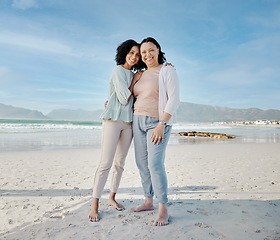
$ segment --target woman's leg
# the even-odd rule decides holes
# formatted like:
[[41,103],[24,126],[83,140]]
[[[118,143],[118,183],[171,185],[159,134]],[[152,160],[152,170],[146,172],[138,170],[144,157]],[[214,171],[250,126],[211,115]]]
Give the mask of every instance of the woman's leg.
[[165,203],[159,203],[158,217],[155,219],[154,224],[156,226],[163,226],[168,224],[168,220],[169,216],[168,215],[167,204]]
[[165,152],[168,142],[170,135],[171,130],[171,126],[166,126],[165,128],[164,137],[164,141],[159,143],[160,144],[153,144],[151,141],[151,136],[153,129],[148,130],[147,136],[148,154],[148,167],[150,171],[151,175],[152,182],[156,197],[157,197],[160,203],[166,203],[168,202],[167,193],[167,178],[164,164],[165,156]]
[[112,168],[113,173],[112,176],[111,186],[110,191],[111,189],[109,200],[109,205],[111,205],[117,209],[118,210],[123,210],[124,208],[121,204],[117,203],[115,199],[115,196],[119,187],[123,171],[124,171],[125,160],[131,144],[133,134],[132,133],[132,127],[131,123],[122,123],[123,127],[121,132],[120,135],[118,144]]
[[89,220],[92,222],[98,222],[99,220],[98,210],[99,204],[99,198],[93,198],[93,199],[90,212],[89,215]]
[[153,199],[154,193],[151,178],[150,172],[148,166],[148,159],[147,142],[146,125],[147,121],[146,120],[146,116],[134,116],[133,127],[134,145],[136,164],[138,168],[140,174],[142,186],[144,191],[145,200],[144,203],[138,206],[131,208],[131,211],[137,212],[142,211],[152,210],[154,209],[153,204]]
[[121,133],[120,122],[107,120],[103,122],[102,144],[102,148],[101,159],[99,165],[96,172],[94,180],[93,195],[94,198],[100,198],[107,180],[109,172],[111,168],[114,158],[119,140],[120,134]]
[[146,116],[140,116],[136,115],[135,117],[134,115],[133,128],[134,144],[136,164],[138,168],[140,174],[142,186],[144,191],[144,196],[147,197],[153,197],[154,193],[152,184],[150,171],[148,167],[148,158],[147,143],[146,122]]
[[100,198],[107,180],[110,169],[111,168],[120,135],[119,122],[110,121],[110,120],[103,121],[102,136],[102,146],[101,159],[99,165],[95,174],[93,192],[93,200],[89,217],[90,221],[95,221],[93,222],[99,221],[98,209],[99,199]]
[[[159,201],[159,209],[158,216],[155,221],[153,225],[159,226],[163,226],[168,224],[168,220],[167,201],[168,203],[167,192],[168,187],[167,184],[167,178],[165,169],[164,164],[166,147],[170,136],[171,129],[170,125],[165,127],[164,139],[163,143],[153,144],[150,140],[148,143],[148,157],[149,167],[151,174],[152,181],[155,193]],[[149,137],[146,139],[150,139],[152,131],[153,130],[149,130],[147,136]]]

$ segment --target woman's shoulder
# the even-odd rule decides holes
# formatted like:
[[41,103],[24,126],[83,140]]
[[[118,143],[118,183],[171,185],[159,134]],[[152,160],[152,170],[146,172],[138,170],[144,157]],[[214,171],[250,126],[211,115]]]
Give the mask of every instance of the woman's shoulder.
[[176,71],[175,67],[172,65],[163,65],[163,67],[161,67],[167,71]]
[[172,66],[170,65],[166,65],[168,66],[163,65],[161,69],[161,73],[164,74],[171,74],[176,73],[176,69]]
[[124,75],[125,73],[125,71],[123,70],[125,70],[122,66],[118,65],[114,67],[112,71],[111,76],[116,75]]
[[115,66],[116,67],[112,70],[115,72],[116,72],[124,74],[129,73],[129,75],[132,71],[121,66],[122,65],[119,65]]
[[114,67],[112,71],[113,72],[121,72],[122,70],[122,66],[118,65]]

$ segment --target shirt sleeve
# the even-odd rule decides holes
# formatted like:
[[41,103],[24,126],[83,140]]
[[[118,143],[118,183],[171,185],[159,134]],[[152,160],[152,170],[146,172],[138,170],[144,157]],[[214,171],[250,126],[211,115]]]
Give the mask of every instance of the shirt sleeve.
[[[115,68],[111,76],[111,82],[115,90],[118,101],[123,105],[127,104],[128,100],[129,96],[130,98],[131,93],[128,88],[129,87],[127,82],[126,79],[127,77],[123,70],[119,68]],[[128,82],[130,82],[129,80]]]
[[175,69],[171,67],[170,66],[167,72],[166,85],[166,92],[168,100],[164,109],[164,111],[170,114],[170,115],[174,115],[180,104],[180,97],[179,84],[179,80]]

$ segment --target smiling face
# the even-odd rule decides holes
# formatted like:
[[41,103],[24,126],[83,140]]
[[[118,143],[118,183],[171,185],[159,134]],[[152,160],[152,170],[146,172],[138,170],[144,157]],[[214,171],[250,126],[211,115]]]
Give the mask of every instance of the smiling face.
[[130,50],[128,54],[126,56],[126,61],[124,65],[125,68],[130,69],[131,69],[132,66],[138,63],[139,59],[140,59],[140,55],[139,48],[138,46],[133,46]]
[[142,60],[147,66],[148,70],[150,68],[156,67],[159,65],[158,60],[159,50],[154,43],[150,42],[144,42],[141,46],[140,48]]

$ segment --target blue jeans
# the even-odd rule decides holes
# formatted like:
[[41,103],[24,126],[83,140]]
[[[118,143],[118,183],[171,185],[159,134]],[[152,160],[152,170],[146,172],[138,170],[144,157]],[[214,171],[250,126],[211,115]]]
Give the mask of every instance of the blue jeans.
[[133,129],[134,143],[136,164],[139,170],[141,178],[142,185],[144,192],[144,197],[154,197],[154,192],[160,203],[168,203],[167,192],[167,178],[164,164],[166,147],[169,139],[171,130],[171,126],[165,126],[164,135],[164,141],[157,144],[153,144],[151,140],[151,136],[152,132],[159,122],[159,119],[151,117],[138,115],[134,115],[133,122]]

